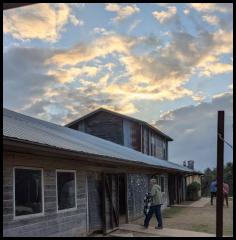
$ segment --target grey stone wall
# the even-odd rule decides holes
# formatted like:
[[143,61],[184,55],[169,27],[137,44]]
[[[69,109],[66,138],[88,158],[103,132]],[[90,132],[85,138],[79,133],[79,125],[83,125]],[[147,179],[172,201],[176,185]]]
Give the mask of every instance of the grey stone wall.
[[139,217],[143,217],[143,208],[144,204],[143,199],[146,192],[148,192],[148,182],[150,178],[145,174],[128,174],[127,179],[127,188],[128,208],[128,220],[130,221]]
[[[149,191],[149,181],[151,177],[151,175],[141,174],[128,174],[127,180],[127,184],[128,210],[128,217],[129,221],[131,221],[138,218],[143,216],[144,218],[143,211],[144,204],[143,200],[145,193]],[[165,191],[162,196],[163,200],[162,210],[166,208],[169,204],[168,182],[168,175],[166,174],[162,174],[165,178]]]

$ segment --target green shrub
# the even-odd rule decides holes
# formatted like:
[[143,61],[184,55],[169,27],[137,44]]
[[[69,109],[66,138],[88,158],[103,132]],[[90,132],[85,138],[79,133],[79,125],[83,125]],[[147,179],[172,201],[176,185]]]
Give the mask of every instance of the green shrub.
[[187,199],[191,201],[194,201],[199,199],[198,192],[199,191],[201,187],[200,183],[196,182],[193,182],[187,186]]

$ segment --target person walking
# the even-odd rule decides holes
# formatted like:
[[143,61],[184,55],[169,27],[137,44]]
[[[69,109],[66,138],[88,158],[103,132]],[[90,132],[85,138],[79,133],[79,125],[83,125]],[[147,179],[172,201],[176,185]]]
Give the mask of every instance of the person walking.
[[153,213],[155,213],[158,225],[154,228],[158,229],[162,229],[163,227],[161,211],[162,199],[162,195],[160,186],[157,184],[157,180],[153,178],[153,179],[150,180],[151,190],[151,194],[152,200],[150,208],[145,218],[144,223],[144,227],[147,228],[148,228],[150,220],[152,217]]
[[216,197],[217,187],[216,181],[215,181],[211,182],[210,190],[211,192],[211,205],[213,205],[213,198]]
[[227,183],[223,183],[223,194],[224,198],[223,203],[224,205],[224,199],[226,202],[227,208],[228,206],[228,199],[229,189],[229,185]]

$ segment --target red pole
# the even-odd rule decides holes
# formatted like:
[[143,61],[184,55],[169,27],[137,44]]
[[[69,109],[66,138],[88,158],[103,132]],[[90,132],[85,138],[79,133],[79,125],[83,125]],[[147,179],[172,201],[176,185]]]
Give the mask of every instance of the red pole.
[[224,157],[224,143],[221,138],[224,138],[224,111],[218,111],[218,120],[217,139],[217,189],[216,208],[216,237],[222,237],[223,235],[223,177]]

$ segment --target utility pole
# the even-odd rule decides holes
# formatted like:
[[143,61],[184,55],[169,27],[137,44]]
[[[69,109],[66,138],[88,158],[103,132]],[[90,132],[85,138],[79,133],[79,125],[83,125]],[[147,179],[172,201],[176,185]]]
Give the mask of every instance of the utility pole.
[[222,237],[223,235],[223,177],[224,157],[224,142],[221,138],[225,139],[224,138],[224,111],[218,111],[218,120],[217,139],[217,184],[216,211],[216,237]]

